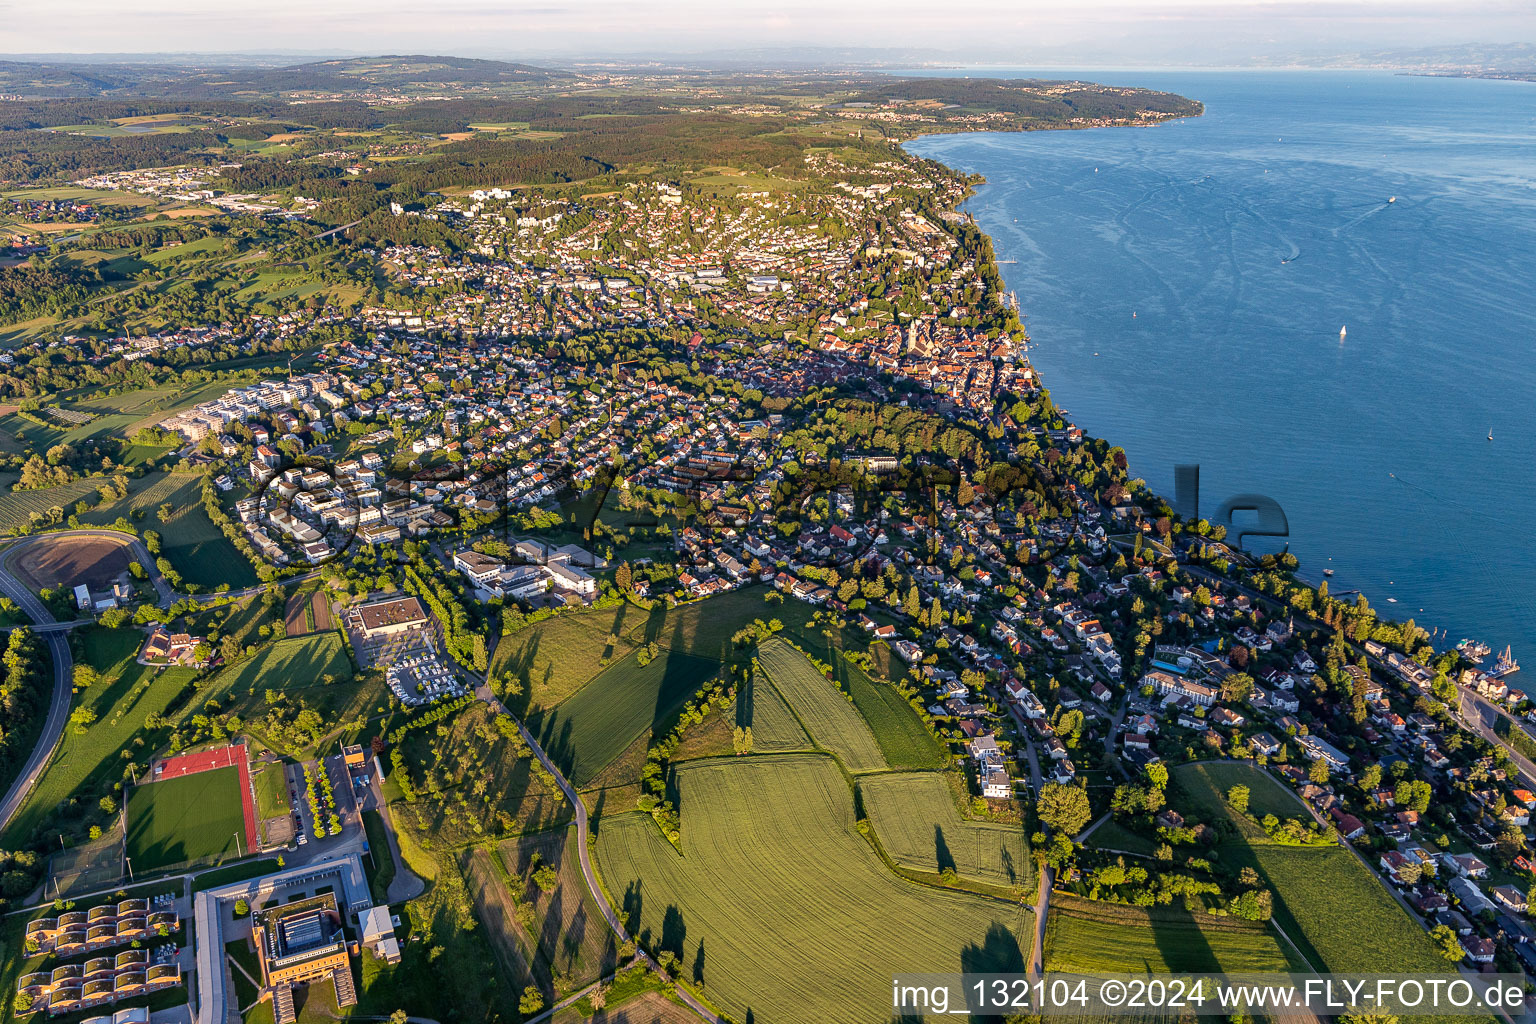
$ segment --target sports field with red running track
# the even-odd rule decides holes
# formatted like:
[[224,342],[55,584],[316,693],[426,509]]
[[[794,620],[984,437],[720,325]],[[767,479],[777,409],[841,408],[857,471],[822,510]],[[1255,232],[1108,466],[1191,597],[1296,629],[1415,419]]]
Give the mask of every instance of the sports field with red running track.
[[173,756],[161,761],[154,776],[155,782],[225,767],[238,768],[239,784],[243,812],[247,853],[259,849],[259,836],[249,769],[248,749],[243,745],[231,745],[225,747]]

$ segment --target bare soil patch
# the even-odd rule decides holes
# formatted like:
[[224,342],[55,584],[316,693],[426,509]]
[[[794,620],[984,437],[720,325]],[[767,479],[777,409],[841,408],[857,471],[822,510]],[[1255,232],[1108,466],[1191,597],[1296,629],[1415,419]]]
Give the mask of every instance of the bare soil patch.
[[84,584],[93,589],[107,589],[127,570],[132,558],[128,539],[101,536],[69,537],[42,537],[29,543],[11,560],[11,568],[20,579],[33,590],[66,586],[72,587]]
[[202,206],[186,206],[152,211],[136,219],[145,221],[152,220],[161,215],[171,219],[178,219],[219,215],[223,212],[216,207]]
[[307,595],[301,593],[290,596],[285,609],[285,627],[287,637],[300,636],[315,632],[324,632],[335,628],[331,614],[330,599],[325,590],[320,590]]

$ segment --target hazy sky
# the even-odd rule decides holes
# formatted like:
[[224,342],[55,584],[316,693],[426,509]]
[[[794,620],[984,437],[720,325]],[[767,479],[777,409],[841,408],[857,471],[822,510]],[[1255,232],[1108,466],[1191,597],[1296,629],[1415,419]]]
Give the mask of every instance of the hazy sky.
[[1200,64],[1302,53],[1329,53],[1474,42],[1536,41],[1536,2],[1529,0],[1262,0],[972,0],[627,0],[221,0],[0,0],[0,53],[248,52],[258,50],[353,53],[442,53],[504,57],[659,53],[686,54],[803,44],[820,46],[930,48],[952,51],[962,59],[1174,61]]

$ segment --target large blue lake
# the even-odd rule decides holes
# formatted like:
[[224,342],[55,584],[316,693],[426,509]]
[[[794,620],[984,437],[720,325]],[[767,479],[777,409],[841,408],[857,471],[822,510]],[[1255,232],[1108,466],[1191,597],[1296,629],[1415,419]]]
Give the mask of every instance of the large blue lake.
[[1502,646],[1536,668],[1536,84],[1397,76],[1379,72],[1099,72],[1040,74],[1166,89],[1205,102],[1205,116],[1148,128],[944,136],[916,140],[908,149],[988,179],[967,207],[993,239],[1032,336],[1031,355],[1059,404],[1086,430],[1126,447],[1135,473],[1171,497],[1175,463],[1200,464],[1202,515],[1241,491],[1277,499],[1289,519],[1290,547],[1314,581],[1331,566],[1334,592],[1360,589],[1383,614]]

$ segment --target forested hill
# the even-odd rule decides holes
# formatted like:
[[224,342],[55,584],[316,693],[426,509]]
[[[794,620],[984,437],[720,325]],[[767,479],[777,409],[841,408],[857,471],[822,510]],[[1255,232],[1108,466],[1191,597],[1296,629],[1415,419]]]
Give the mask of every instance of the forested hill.
[[210,99],[294,93],[350,93],[374,89],[522,86],[573,79],[572,73],[517,63],[446,56],[388,55],[379,57],[336,59],[279,67],[207,67],[179,64],[149,64],[0,61],[0,92],[29,98],[130,97],[194,97]]

